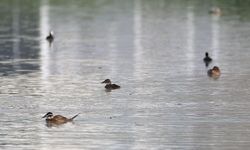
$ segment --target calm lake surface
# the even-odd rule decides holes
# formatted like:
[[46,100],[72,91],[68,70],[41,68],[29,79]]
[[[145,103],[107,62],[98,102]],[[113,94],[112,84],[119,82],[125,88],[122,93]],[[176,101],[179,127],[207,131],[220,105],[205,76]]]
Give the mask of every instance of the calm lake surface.
[[[57,0],[1,0],[0,5],[0,123],[0,149],[23,150],[68,150],[97,149],[108,150],[112,149],[123,150],[159,149],[163,150],[180,149],[192,150],[211,149],[249,149],[250,145],[250,20],[250,2],[243,0],[232,1],[224,0],[217,1],[191,0],[88,0],[79,1]],[[49,111],[69,117],[80,113],[74,122],[57,127],[48,128],[41,117]],[[100,82],[109,77],[115,83],[121,86],[121,89],[107,93]],[[212,79],[207,76],[207,70],[215,65],[219,66],[222,73],[219,79]],[[213,61],[207,68],[203,62],[206,50],[211,55]],[[214,6],[221,7],[222,15],[212,15],[207,12]],[[50,45],[45,39],[51,29],[54,33],[56,39]]]

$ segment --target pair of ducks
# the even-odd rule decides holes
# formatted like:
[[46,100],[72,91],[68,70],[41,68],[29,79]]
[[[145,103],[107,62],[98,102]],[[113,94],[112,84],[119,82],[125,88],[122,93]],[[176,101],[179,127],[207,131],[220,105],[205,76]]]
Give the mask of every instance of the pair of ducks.
[[[42,118],[45,118],[47,127],[49,127],[58,126],[69,122],[73,122],[73,119],[77,117],[79,114],[76,115],[70,118],[66,118],[66,117],[60,115],[56,115],[54,116],[52,112],[49,112],[45,114]],[[119,89],[120,87],[119,85],[113,84],[112,84],[110,79],[107,79],[100,83],[104,83],[106,84],[105,88],[108,90],[110,90]]]
[[[220,70],[218,66],[214,66],[213,68],[208,70],[207,73],[209,77],[218,78],[221,74]],[[205,62],[206,66],[207,68],[208,66],[212,61],[212,58],[210,58],[208,52],[205,53],[205,58],[202,60]]]

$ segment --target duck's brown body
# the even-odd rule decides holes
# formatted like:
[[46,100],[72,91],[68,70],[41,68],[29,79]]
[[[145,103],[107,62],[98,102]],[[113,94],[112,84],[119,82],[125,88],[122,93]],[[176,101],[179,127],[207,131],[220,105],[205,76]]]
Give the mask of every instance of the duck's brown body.
[[214,78],[218,78],[221,74],[220,69],[216,66],[212,67],[214,68],[208,70],[207,74],[209,74],[207,75]]
[[115,89],[119,89],[121,87],[119,85],[113,84],[108,84],[104,87],[109,90]]
[[60,124],[66,123],[72,121],[72,120],[60,115],[57,115],[52,118],[47,118],[46,120],[47,122],[51,122],[55,123]]

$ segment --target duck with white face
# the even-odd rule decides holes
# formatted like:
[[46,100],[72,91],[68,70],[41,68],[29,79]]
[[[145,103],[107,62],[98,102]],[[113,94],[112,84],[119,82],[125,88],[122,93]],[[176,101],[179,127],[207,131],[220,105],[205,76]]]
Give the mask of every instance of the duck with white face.
[[119,87],[121,86],[114,84],[112,84],[110,79],[107,79],[102,82],[100,83],[105,83],[106,84],[105,87],[107,90],[112,90],[121,88]]
[[74,118],[76,118],[79,114],[76,115],[71,118],[67,118],[63,116],[59,115],[55,115],[55,117],[52,112],[49,112],[45,114],[42,118],[46,118],[46,124],[48,127],[57,126],[64,124],[68,122],[72,122]]

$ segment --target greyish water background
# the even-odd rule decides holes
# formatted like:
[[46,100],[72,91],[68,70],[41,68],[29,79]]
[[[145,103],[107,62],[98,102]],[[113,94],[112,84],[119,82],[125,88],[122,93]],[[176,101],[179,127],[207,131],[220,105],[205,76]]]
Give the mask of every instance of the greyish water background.
[[[218,1],[192,0],[102,0],[86,1],[50,0],[0,0],[0,7],[0,125],[0,149],[24,150],[57,149],[117,149],[121,150],[138,149],[232,149],[249,149],[250,143],[250,43],[250,2],[243,0],[222,0]],[[69,117],[81,113],[75,120],[75,124],[67,124],[57,128],[49,128],[45,126],[45,122],[41,117],[49,111]],[[210,67],[217,65],[222,69],[222,76],[217,80],[209,79],[206,74],[207,69],[202,61],[205,51],[209,52],[214,60]],[[123,88],[110,92],[105,92],[104,87],[100,82],[109,77]],[[54,30],[56,38],[51,47],[44,39],[50,30]],[[223,14],[219,16],[208,15],[208,10],[213,6],[221,7]]]

